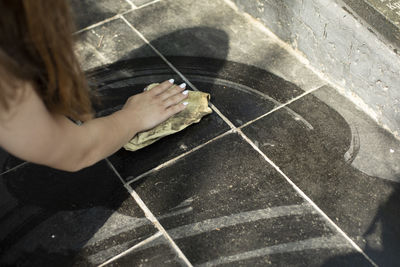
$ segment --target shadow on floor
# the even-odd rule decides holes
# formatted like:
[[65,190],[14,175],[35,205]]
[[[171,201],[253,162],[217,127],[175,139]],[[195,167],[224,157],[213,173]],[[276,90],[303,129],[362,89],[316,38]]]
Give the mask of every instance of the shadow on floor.
[[[399,250],[400,224],[400,211],[399,207],[400,203],[400,185],[396,184],[393,192],[387,200],[387,201],[380,205],[376,214],[368,228],[362,236],[365,241],[365,247],[361,247],[368,256],[380,266],[392,266],[394,267],[399,265],[399,260],[398,256]],[[356,262],[360,255],[355,253],[332,258],[325,263],[324,266],[342,266],[343,263],[347,263]],[[380,243],[376,246],[376,241],[368,239],[374,235],[380,236]]]

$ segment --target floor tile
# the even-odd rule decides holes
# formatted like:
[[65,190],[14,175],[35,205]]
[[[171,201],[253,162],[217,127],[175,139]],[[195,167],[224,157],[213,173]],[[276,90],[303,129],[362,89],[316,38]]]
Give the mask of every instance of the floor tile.
[[211,101],[227,118],[237,126],[239,126],[246,122],[266,113],[275,107],[290,100],[294,95],[303,91],[300,88],[265,70],[248,65],[224,60],[208,58],[194,57],[168,57],[184,76],[188,78],[199,90],[209,92],[212,98]]
[[76,173],[63,172],[32,164],[27,164],[0,177],[0,266],[94,266],[100,264],[114,255],[120,253],[156,232],[154,226],[145,218],[143,213],[116,176],[104,161]]
[[167,56],[191,56],[216,58],[250,65],[267,70],[297,85],[304,90],[308,90],[324,84],[321,80],[294,57],[281,47],[273,38],[269,36],[259,23],[235,11],[224,0],[209,0],[205,1],[185,0],[166,0],[134,11],[125,16],[161,53]]
[[70,5],[77,29],[82,29],[99,22],[131,9],[131,5],[125,0],[69,0]]
[[123,267],[136,266],[187,266],[184,261],[180,258],[176,252],[169,244],[167,240],[164,236],[160,236],[160,237],[142,247],[139,248],[126,255],[105,266],[119,266]]
[[242,130],[272,160],[340,227],[374,260],[382,266],[394,266],[399,262],[400,236],[400,190],[398,165],[400,145],[392,136],[383,130],[345,98],[329,87],[324,87],[313,95],[309,95],[289,105],[287,109],[283,109],[255,122]]
[[122,19],[116,19],[96,27],[90,30],[79,33],[76,37],[77,40],[75,50],[77,55],[80,60],[82,67],[85,71],[91,69],[112,63],[122,60],[145,57],[154,57],[155,54],[151,48],[135,33],[132,30]]
[[[155,215],[193,265],[217,262],[234,264],[244,259],[251,260],[264,256],[265,260],[270,260],[269,255],[285,254],[286,261],[295,260],[291,257],[297,257],[297,262],[310,262],[315,255],[297,252],[316,251],[321,248],[321,256],[336,257],[354,252],[346,241],[331,228],[289,185],[261,156],[236,134],[229,134],[179,160],[172,165],[155,172],[132,184],[132,186]],[[175,212],[175,217],[165,216]],[[336,255],[334,251],[341,251]]]
[[[127,98],[134,94],[142,92],[144,87],[151,83],[164,81],[170,78],[175,78],[178,85],[181,82],[179,77],[159,58],[141,58],[116,63],[95,71],[89,74],[90,79],[98,91],[99,97],[101,104],[96,106],[98,116],[102,116],[107,115],[121,108]],[[142,149],[135,152],[127,151],[122,149],[109,159],[124,178],[137,176],[171,159],[196,147],[229,130],[228,125],[215,113],[203,117],[199,123],[192,125],[184,130],[171,136],[166,137],[148,147]]]

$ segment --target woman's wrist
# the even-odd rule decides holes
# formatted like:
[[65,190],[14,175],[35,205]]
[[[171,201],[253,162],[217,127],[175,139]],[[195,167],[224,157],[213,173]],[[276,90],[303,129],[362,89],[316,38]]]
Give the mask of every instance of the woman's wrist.
[[114,121],[115,126],[116,130],[124,133],[124,143],[123,145],[131,140],[140,130],[141,129],[138,129],[137,125],[138,124],[133,121],[132,122],[132,117],[126,110],[122,109],[110,115]]

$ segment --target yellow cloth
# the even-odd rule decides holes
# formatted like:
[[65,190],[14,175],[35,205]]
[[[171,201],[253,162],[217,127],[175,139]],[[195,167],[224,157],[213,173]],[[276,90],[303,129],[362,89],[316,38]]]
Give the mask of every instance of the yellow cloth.
[[[167,120],[154,128],[147,131],[138,133],[129,143],[124,146],[125,150],[135,151],[149,145],[166,136],[180,131],[184,129],[190,125],[194,123],[198,123],[202,117],[213,112],[208,106],[208,102],[210,98],[210,94],[197,91],[188,91],[188,97],[184,101],[188,102],[188,104],[184,110],[178,113],[171,117]],[[159,84],[150,84],[146,90],[150,90]]]

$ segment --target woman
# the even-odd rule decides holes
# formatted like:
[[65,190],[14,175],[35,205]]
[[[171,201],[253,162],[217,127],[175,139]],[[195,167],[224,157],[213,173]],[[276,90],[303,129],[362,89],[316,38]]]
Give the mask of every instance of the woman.
[[[72,33],[73,29],[68,7],[64,0],[0,0],[0,146],[15,156],[28,161],[67,171],[76,171],[89,166],[117,151],[137,133],[152,128],[185,108],[186,102],[180,102],[188,96],[184,89],[185,85],[177,86],[173,84],[173,80],[166,81],[150,91],[130,97],[122,109],[109,116],[93,119],[89,93],[85,79],[73,51]],[[66,117],[85,122],[80,127]]]

